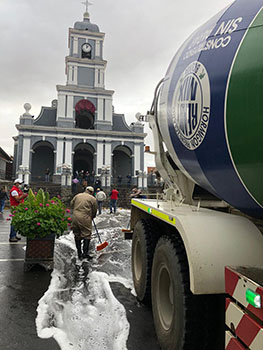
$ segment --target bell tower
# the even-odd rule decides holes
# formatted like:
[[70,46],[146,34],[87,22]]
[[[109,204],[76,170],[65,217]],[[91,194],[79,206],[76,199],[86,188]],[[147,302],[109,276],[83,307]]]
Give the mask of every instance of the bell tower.
[[58,96],[57,127],[74,128],[108,130],[112,130],[113,121],[112,120],[112,96],[114,91],[105,89],[105,74],[107,62],[103,58],[103,46],[105,34],[100,31],[98,26],[90,22],[90,16],[88,10],[89,1],[85,1],[86,11],[83,16],[83,21],[75,22],[74,28],[70,28],[68,40],[69,54],[66,58],[66,85],[57,85]]

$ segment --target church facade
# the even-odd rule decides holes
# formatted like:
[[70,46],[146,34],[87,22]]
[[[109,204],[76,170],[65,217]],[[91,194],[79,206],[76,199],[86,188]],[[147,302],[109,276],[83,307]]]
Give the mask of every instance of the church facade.
[[18,131],[18,136],[14,137],[14,177],[18,176],[28,183],[45,180],[45,170],[50,170],[50,181],[70,186],[74,175],[83,170],[94,174],[101,179],[103,187],[117,182],[117,178],[124,183],[128,181],[144,188],[144,139],[146,135],[140,122],[135,122],[127,125],[123,114],[115,114],[113,106],[113,97],[114,91],[105,89],[105,77],[107,61],[103,60],[103,46],[105,34],[100,31],[98,26],[91,23],[89,13],[85,11],[83,21],[74,23],[74,28],[69,28],[69,54],[66,58],[66,85],[57,85],[57,99],[52,101],[51,107],[42,107],[40,114],[36,119],[30,113],[30,104],[26,103],[24,107],[26,111],[20,118],[20,122],[16,127]]

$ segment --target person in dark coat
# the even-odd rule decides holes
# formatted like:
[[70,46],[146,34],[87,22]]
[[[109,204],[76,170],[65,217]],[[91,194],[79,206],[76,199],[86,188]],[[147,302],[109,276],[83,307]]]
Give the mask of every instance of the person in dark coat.
[[94,184],[94,188],[95,192],[98,190],[96,189],[101,187],[101,181],[98,177],[98,180],[97,178]]
[[0,191],[0,213],[4,213],[3,212],[5,205],[5,201],[8,200],[9,200],[9,198],[5,187],[2,187]]

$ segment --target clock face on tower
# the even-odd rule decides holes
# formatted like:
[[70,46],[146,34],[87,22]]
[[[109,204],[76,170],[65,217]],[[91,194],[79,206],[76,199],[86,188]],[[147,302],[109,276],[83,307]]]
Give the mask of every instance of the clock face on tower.
[[85,42],[82,46],[82,51],[86,53],[87,53],[91,52],[91,48],[90,44],[86,43]]

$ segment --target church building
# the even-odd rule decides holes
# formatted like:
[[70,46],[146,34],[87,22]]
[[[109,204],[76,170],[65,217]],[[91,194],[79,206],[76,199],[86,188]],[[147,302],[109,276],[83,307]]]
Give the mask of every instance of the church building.
[[113,97],[114,91],[105,89],[105,78],[107,61],[103,58],[104,33],[100,32],[99,27],[91,23],[89,13],[85,11],[83,20],[75,23],[73,28],[69,28],[69,54],[66,58],[66,85],[57,85],[57,99],[53,100],[50,107],[43,107],[38,117],[34,118],[30,113],[31,106],[28,102],[24,105],[25,113],[20,116],[20,122],[16,127],[18,131],[18,136],[14,137],[14,176],[22,178],[27,183],[45,180],[45,170],[50,169],[50,181],[68,186],[72,184],[72,178],[77,173],[83,170],[94,174],[101,179],[102,185],[107,187],[121,179],[122,183],[129,181],[144,188],[144,139],[146,135],[143,129],[143,124],[137,121],[128,126],[123,114],[115,114],[113,106]]

